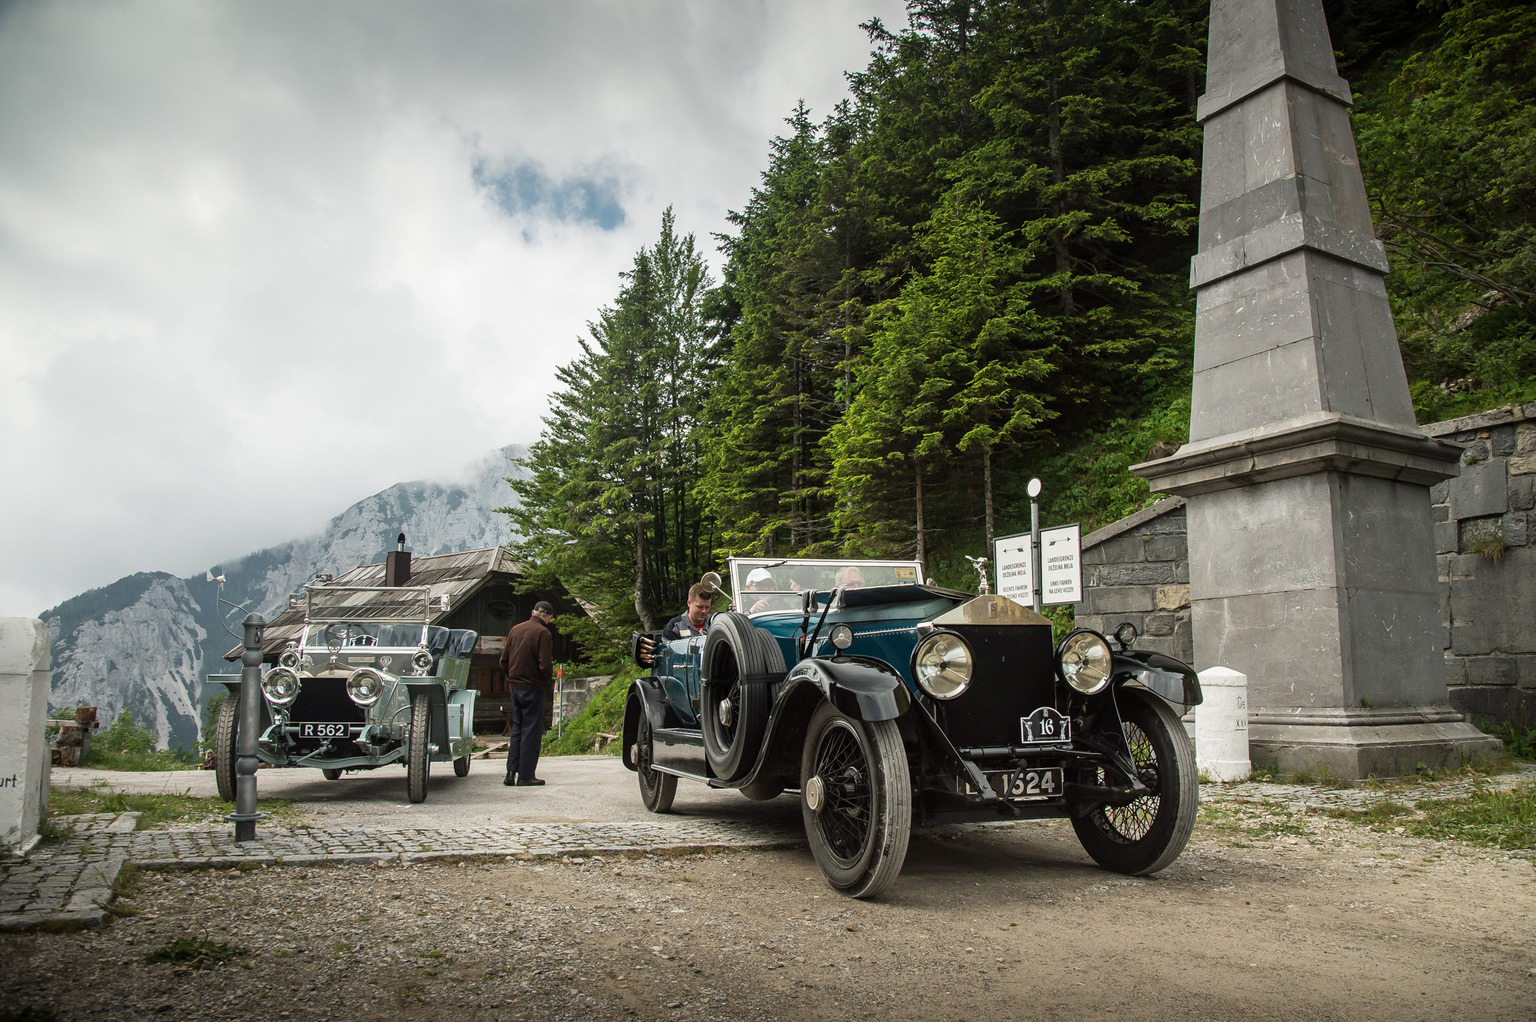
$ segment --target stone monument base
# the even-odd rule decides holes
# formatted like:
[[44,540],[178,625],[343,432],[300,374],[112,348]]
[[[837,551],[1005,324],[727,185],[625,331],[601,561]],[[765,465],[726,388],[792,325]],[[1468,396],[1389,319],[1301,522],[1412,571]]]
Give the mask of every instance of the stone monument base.
[[1439,770],[1486,762],[1500,755],[1504,743],[1477,730],[1449,705],[1271,713],[1256,709],[1250,720],[1250,756],[1255,768],[1272,768],[1281,774],[1326,772],[1328,776],[1348,781],[1411,775],[1425,769]]

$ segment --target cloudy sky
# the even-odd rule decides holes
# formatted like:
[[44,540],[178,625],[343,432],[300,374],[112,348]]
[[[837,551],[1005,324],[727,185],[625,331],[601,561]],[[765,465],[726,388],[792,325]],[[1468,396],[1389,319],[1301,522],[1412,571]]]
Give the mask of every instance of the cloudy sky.
[[901,0],[459,0],[447,3],[171,0],[0,0],[0,537],[0,615],[33,615],[72,595],[142,569],[189,574],[219,560],[313,532],[350,503],[402,479],[454,479],[497,446],[536,439],[552,378],[638,248],[651,241],[667,204],[719,261],[708,238],[747,198],[783,119],[802,97],[819,119],[846,93],[843,72],[864,66],[870,47],[857,25],[872,15],[904,26]]

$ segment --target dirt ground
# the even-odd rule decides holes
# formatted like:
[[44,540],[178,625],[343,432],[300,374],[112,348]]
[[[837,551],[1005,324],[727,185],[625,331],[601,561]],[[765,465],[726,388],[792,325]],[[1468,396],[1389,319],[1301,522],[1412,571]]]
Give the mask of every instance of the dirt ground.
[[[805,849],[615,858],[137,874],[121,907],[129,914],[99,932],[0,937],[0,1004],[10,1010],[52,1011],[58,1019],[732,1019],[1171,1019],[1536,1019],[1536,869],[1529,857],[1413,839],[1318,817],[1242,829],[1228,815],[1204,818],[1186,854],[1156,878],[1126,878],[1094,868],[1063,821],[918,835],[895,890],[879,902],[853,902],[830,891]],[[226,964],[160,964],[146,958],[179,936],[227,944],[246,952]]]

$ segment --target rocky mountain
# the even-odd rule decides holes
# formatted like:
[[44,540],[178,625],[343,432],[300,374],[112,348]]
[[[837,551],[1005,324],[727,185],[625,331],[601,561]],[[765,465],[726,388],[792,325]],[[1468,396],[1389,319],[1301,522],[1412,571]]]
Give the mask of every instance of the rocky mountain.
[[225,663],[220,656],[238,641],[239,624],[249,610],[271,616],[286,606],[286,597],[320,571],[338,575],[359,564],[381,561],[403,531],[410,551],[423,555],[500,545],[510,540],[507,517],[494,511],[515,499],[504,479],[514,471],[507,459],[525,454],[522,445],[511,445],[486,456],[467,481],[446,484],[418,481],[396,484],[349,507],[315,535],[256,552],[213,568],[212,574],[225,576],[221,599],[238,607],[218,604],[218,589],[201,574],[183,579],[163,572],[142,572],[72,598],[40,615],[51,631],[51,703],[55,708],[94,703],[104,724],[125,708],[166,747],[191,747],[197,740],[202,706],[216,689],[205,684],[208,673],[238,673],[239,665]]

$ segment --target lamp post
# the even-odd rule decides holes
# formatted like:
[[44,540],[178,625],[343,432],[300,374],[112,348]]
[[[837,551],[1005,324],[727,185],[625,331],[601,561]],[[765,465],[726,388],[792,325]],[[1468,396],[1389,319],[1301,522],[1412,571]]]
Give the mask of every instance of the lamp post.
[[256,836],[256,822],[265,815],[257,811],[258,734],[260,727],[260,667],[263,657],[261,645],[266,621],[260,614],[251,613],[244,620],[244,650],[242,654],[242,683],[240,688],[238,714],[236,772],[236,811],[225,818],[235,823],[235,838],[237,842],[254,841]]
[[1041,560],[1041,547],[1038,499],[1042,489],[1042,481],[1038,478],[1032,478],[1026,487],[1031,506],[1031,583],[1033,598],[1033,608],[1036,613],[1041,612],[1043,605],[1041,592],[1043,576]]

